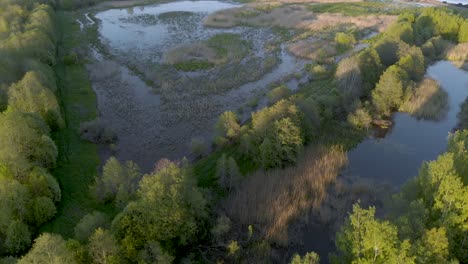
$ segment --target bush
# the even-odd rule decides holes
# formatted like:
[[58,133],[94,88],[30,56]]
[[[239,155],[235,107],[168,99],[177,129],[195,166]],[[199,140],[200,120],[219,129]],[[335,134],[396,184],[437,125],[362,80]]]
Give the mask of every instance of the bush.
[[268,98],[270,103],[275,103],[281,99],[282,99],[290,95],[291,91],[289,88],[284,85],[282,85],[280,86],[275,88],[268,92],[267,97]]
[[84,139],[97,144],[107,144],[114,143],[117,139],[117,135],[101,121],[97,119],[97,120],[90,121],[84,122],[80,125],[80,129],[79,129],[81,137]]
[[230,111],[226,111],[219,117],[217,122],[215,126],[215,142],[218,146],[222,146],[225,142],[226,143],[232,142],[236,138],[237,138],[240,132],[240,128],[239,121],[237,116],[234,112]]
[[362,129],[368,129],[370,126],[372,122],[372,118],[367,110],[362,107],[358,107],[354,112],[349,114],[347,119],[350,124],[357,128]]
[[351,49],[356,42],[356,40],[353,34],[349,33],[338,32],[335,36],[335,40],[337,49],[339,52],[343,52],[348,50]]

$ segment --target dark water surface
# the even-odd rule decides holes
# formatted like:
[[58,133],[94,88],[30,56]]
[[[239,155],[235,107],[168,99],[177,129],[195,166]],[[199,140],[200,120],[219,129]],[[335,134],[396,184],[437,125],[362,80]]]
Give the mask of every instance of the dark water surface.
[[370,138],[365,140],[348,153],[349,165],[345,173],[352,176],[366,178],[378,183],[386,183],[396,186],[400,186],[410,178],[416,176],[423,161],[435,159],[441,152],[445,151],[448,134],[457,124],[457,114],[460,110],[460,105],[468,95],[468,72],[459,69],[449,62],[441,61],[429,67],[427,72],[428,76],[438,81],[443,89],[448,93],[449,109],[444,119],[440,121],[419,120],[405,113],[396,113],[393,118],[395,124],[385,137],[380,139]]

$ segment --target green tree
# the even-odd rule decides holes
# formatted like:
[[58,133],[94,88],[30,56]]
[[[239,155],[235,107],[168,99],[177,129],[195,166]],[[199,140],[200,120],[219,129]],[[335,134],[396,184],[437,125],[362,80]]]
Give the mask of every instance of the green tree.
[[333,263],[414,263],[414,258],[410,257],[408,253],[409,247],[409,242],[405,241],[401,242],[398,238],[398,234],[397,227],[386,221],[380,221],[375,218],[375,206],[368,209],[362,209],[357,203],[353,207],[353,211],[342,228],[336,235],[337,254],[332,257]]
[[56,208],[54,203],[50,198],[46,197],[38,197],[31,201],[31,210],[33,217],[32,225],[33,224],[39,226],[43,224],[48,220],[52,218],[56,213]]
[[216,169],[216,174],[218,178],[218,182],[221,187],[229,191],[236,187],[240,182],[241,178],[241,174],[236,162],[233,157],[228,157],[224,154],[218,159]]
[[44,233],[35,239],[32,249],[18,261],[18,264],[61,264],[66,263],[73,264],[77,263],[75,259],[72,251],[68,248],[64,239],[60,235]]
[[138,263],[147,264],[157,263],[160,264],[170,264],[174,262],[174,257],[167,253],[162,250],[160,244],[157,242],[150,242],[145,245],[144,249],[140,250],[139,254],[138,255]]
[[45,123],[34,114],[14,112],[7,111],[7,112],[0,114],[0,147],[0,163],[8,167],[10,171],[17,175],[25,172],[35,165],[50,168],[55,165],[57,154],[57,149],[55,144],[49,136],[49,129]]
[[60,107],[53,92],[42,85],[38,72],[27,72],[21,81],[12,85],[9,89],[9,110],[35,113],[39,115],[53,128],[59,128],[64,125],[60,111]]
[[425,231],[421,239],[416,242],[413,246],[411,250],[412,255],[416,256],[416,263],[450,263],[448,258],[449,254],[448,245],[449,243],[446,234],[445,228],[433,228]]
[[363,87],[363,95],[369,95],[370,91],[374,88],[385,68],[381,62],[379,55],[375,48],[370,47],[358,55],[359,63],[360,71],[362,75]]
[[92,211],[94,212],[88,214],[84,216],[74,228],[75,238],[79,240],[80,241],[86,241],[94,232],[97,228],[103,228],[107,227],[108,223],[108,221],[107,217],[104,213],[97,211]]
[[301,129],[288,117],[287,117],[276,121],[275,121],[269,135],[260,146],[260,156],[262,165],[266,168],[282,167],[288,164],[296,162],[299,153],[303,147],[304,141]]
[[119,256],[118,257],[119,249],[118,244],[116,239],[112,235],[109,231],[99,228],[95,230],[93,235],[89,238],[89,242],[88,246],[90,255],[92,259],[94,264],[101,264],[120,263]]
[[94,188],[95,194],[98,200],[103,202],[110,201],[114,201],[117,207],[122,208],[132,199],[138,187],[138,181],[140,180],[141,176],[140,170],[137,164],[131,161],[127,161],[126,164],[122,164],[114,157],[110,157],[104,166],[102,176],[97,176]]
[[156,171],[143,177],[140,183],[137,200],[129,203],[122,213],[115,218],[112,224],[112,228],[126,253],[128,257],[132,258],[137,256],[139,250],[143,249],[148,242],[155,241],[168,241],[175,240],[184,245],[191,241],[198,230],[198,220],[206,216],[206,202],[202,194],[196,184],[196,180],[193,176],[190,168],[186,166],[182,166],[172,162],[166,162],[162,165],[159,165]]
[[26,249],[30,245],[31,241],[31,235],[28,229],[28,226],[23,223],[19,221],[14,221],[10,223],[6,232],[6,237],[4,243],[5,248],[7,252],[14,255]]
[[459,43],[468,42],[468,19],[465,19],[461,24],[459,30],[458,37],[458,41]]
[[319,264],[320,262],[320,258],[318,254],[314,252],[307,252],[302,258],[299,254],[295,254],[292,259],[290,263],[291,264]]
[[240,128],[239,121],[237,115],[231,111],[227,111],[220,115],[215,126],[215,143],[219,146],[221,146],[232,141],[238,136],[240,132]]
[[403,93],[404,89],[402,80],[404,73],[399,66],[391,66],[383,73],[376,87],[372,92],[372,101],[374,106],[379,114],[388,115],[392,112],[391,111],[398,108],[402,102]]

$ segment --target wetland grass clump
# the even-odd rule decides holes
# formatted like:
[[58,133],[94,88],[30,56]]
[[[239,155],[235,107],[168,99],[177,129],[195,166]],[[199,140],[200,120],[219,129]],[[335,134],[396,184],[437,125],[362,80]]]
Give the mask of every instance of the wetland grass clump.
[[416,88],[409,100],[403,103],[399,110],[407,112],[419,119],[440,120],[446,113],[448,109],[448,95],[440,86],[435,80],[429,78],[425,78]]
[[347,162],[346,154],[340,146],[333,146],[329,148],[321,147],[310,147],[306,149],[301,159],[293,166],[283,169],[265,171],[261,170],[256,172],[243,182],[239,189],[228,198],[226,208],[231,219],[236,219],[242,225],[256,224],[262,228],[267,238],[281,244],[287,243],[288,226],[291,221],[309,209],[318,207],[327,196],[327,186],[335,181],[339,171]]
[[164,61],[169,64],[173,65],[177,70],[186,71],[206,70],[219,65],[238,62],[248,55],[252,47],[250,42],[241,38],[240,34],[222,33],[214,36],[202,42],[177,47],[167,52],[164,56]]

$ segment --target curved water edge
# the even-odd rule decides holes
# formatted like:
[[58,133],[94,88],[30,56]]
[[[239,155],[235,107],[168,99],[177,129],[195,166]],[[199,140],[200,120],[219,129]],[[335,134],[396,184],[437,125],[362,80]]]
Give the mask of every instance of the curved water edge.
[[[421,165],[424,161],[433,160],[446,149],[448,135],[457,125],[457,115],[460,110],[460,105],[468,95],[468,72],[458,68],[448,61],[440,61],[429,67],[426,75],[436,80],[447,93],[449,109],[447,114],[443,120],[437,121],[420,120],[405,113],[395,113],[393,117],[394,125],[384,138],[370,138],[366,139],[348,153],[349,164],[340,177],[347,182],[364,182],[377,189],[382,185],[388,191],[397,190],[409,179],[416,176]],[[328,260],[328,254],[334,251],[335,247],[334,240],[337,225],[333,226],[313,223],[315,219],[311,219],[311,223],[306,226],[302,238],[304,252],[315,251],[320,255],[325,264]],[[335,219],[340,223],[344,219]]]
[[384,138],[370,138],[365,140],[355,148],[348,153],[349,165],[344,174],[359,178],[365,178],[380,184],[389,184],[393,186],[400,186],[410,178],[416,176],[422,161],[433,160],[446,149],[447,138],[448,134],[457,124],[457,114],[460,110],[460,105],[468,95],[468,73],[456,67],[448,61],[440,61],[428,68],[427,76],[436,80],[447,93],[448,97],[449,110],[444,119],[440,121],[419,120],[406,113],[397,113],[393,115],[394,125]]

